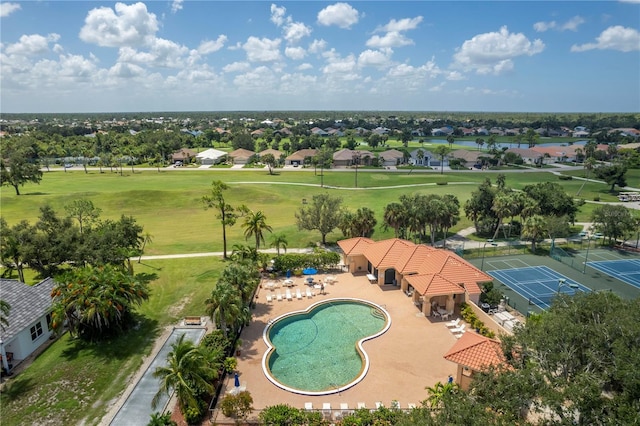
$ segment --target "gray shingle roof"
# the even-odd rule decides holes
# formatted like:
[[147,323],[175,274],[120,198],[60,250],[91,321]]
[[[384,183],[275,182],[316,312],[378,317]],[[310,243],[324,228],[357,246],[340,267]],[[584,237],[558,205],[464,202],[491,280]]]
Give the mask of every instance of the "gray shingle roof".
[[0,298],[11,305],[10,313],[8,317],[9,325],[1,334],[2,340],[7,343],[20,332],[36,320],[46,314],[51,308],[52,303],[51,292],[55,284],[53,278],[48,278],[43,281],[35,285],[31,286],[24,284],[17,280],[0,279]]

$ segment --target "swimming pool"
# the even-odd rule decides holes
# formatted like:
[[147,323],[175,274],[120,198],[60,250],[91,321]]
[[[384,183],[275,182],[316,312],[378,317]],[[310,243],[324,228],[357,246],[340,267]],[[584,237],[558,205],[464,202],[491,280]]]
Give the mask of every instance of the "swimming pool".
[[288,313],[273,320],[264,330],[263,336],[268,348],[263,357],[263,370],[267,378],[277,386],[291,392],[308,395],[324,395],[339,392],[354,386],[364,378],[369,368],[369,358],[362,346],[363,342],[379,336],[386,332],[391,324],[390,316],[383,307],[365,300],[350,298],[325,300],[311,305],[307,310]]

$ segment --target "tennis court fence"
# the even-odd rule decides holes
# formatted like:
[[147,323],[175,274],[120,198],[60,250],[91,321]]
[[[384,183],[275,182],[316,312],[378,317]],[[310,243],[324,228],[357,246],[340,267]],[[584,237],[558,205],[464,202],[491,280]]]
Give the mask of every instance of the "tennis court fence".
[[550,257],[577,270],[582,272],[583,265],[582,262],[582,257],[578,258],[574,255],[569,253],[560,247],[552,243],[550,250]]

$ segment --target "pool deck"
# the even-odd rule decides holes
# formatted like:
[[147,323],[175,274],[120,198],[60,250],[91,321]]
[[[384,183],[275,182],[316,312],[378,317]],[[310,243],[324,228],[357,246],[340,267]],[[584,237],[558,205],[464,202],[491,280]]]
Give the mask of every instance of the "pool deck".
[[[319,294],[319,290],[315,289],[315,297],[299,300],[295,298],[295,287],[305,292],[304,278],[294,278],[293,299],[267,302],[266,294],[275,294],[280,290],[284,295],[284,289],[269,290],[266,286],[267,279],[258,291],[252,322],[241,334],[242,345],[237,367],[241,384],[245,384],[253,399],[254,415],[266,407],[285,403],[296,408],[304,408],[306,402],[311,402],[314,409],[322,409],[324,403],[330,403],[333,410],[338,412],[341,403],[347,403],[350,409],[356,408],[358,402],[364,402],[367,408],[375,408],[375,402],[381,402],[388,408],[393,400],[397,400],[402,408],[406,408],[408,403],[419,404],[428,397],[425,387],[432,386],[439,381],[445,383],[450,374],[455,377],[457,365],[444,359],[443,356],[457,340],[447,328],[444,321],[424,317],[410,299],[397,287],[390,286],[382,287],[370,283],[365,274],[355,276],[350,273],[330,274],[337,277],[337,283],[325,285],[325,294]],[[392,325],[386,333],[362,344],[370,359],[370,368],[365,378],[353,387],[339,393],[321,396],[310,396],[291,393],[276,386],[265,377],[262,367],[262,358],[267,348],[263,338],[263,331],[269,321],[285,313],[304,309],[321,300],[350,297],[368,300],[384,307],[391,316]],[[228,376],[223,393],[232,390],[234,386],[234,376]],[[215,422],[226,423],[225,418],[219,410],[214,410]],[[315,279],[325,278],[323,274],[318,274]]]

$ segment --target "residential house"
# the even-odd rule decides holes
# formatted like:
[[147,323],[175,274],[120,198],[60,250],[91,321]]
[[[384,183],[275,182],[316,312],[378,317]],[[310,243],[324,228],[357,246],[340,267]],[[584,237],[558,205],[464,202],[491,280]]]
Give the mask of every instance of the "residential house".
[[304,149],[297,151],[285,158],[285,165],[301,166],[305,164],[305,160],[313,158],[318,153],[318,149]]
[[379,154],[380,163],[383,167],[396,166],[404,163],[404,153],[400,151],[393,149],[389,149]]
[[461,160],[466,167],[472,167],[476,165],[482,165],[483,161],[481,157],[485,157],[488,155],[480,151],[474,151],[463,149],[452,151],[449,155],[449,157]]
[[260,158],[268,154],[272,154],[274,157],[276,161],[280,161],[280,159],[286,154],[283,152],[278,150],[272,149],[267,149],[263,151],[262,151],[258,154]]
[[453,134],[453,128],[450,126],[445,126],[443,127],[434,129],[433,128],[431,132],[432,136],[447,136]]
[[239,165],[240,164],[245,164],[249,163],[251,159],[255,154],[255,152],[242,148],[240,148],[235,150],[228,154],[228,157],[232,159],[233,164]]
[[191,159],[195,158],[197,154],[196,152],[190,149],[186,148],[181,148],[181,149],[171,154],[171,159],[173,163],[180,161],[186,164],[191,162]]
[[523,160],[525,164],[531,164],[529,165],[539,164],[543,156],[540,152],[527,148],[509,148],[504,152],[509,152],[514,153],[520,156]]
[[282,137],[290,137],[294,134],[293,133],[289,128],[283,127],[283,128],[272,131],[274,136],[279,134]]
[[249,134],[253,137],[252,138],[256,139],[262,137],[265,131],[263,130],[265,129],[257,129],[253,131]]
[[329,136],[329,133],[323,129],[322,129],[318,127],[315,127],[310,130],[311,133],[322,137],[326,137]]
[[227,152],[222,151],[211,148],[197,154],[196,157],[200,164],[205,165],[212,165],[217,164],[223,162],[226,158]]
[[372,152],[364,150],[350,150],[345,148],[334,153],[333,156],[333,163],[334,167],[349,167],[354,165],[356,157],[358,158],[358,165],[370,165],[372,159],[376,157]]
[[460,130],[462,134],[462,136],[472,136],[475,134],[476,134],[474,129],[466,128],[462,127],[464,128],[460,128]]
[[500,342],[497,340],[488,338],[477,333],[470,332],[463,334],[460,338],[449,350],[444,356],[444,358],[458,365],[457,374],[455,381],[463,390],[468,390],[471,383],[475,375],[489,368],[506,364],[506,359],[502,350]]
[[419,148],[410,152],[410,156],[408,160],[411,165],[419,166],[430,167],[432,160],[436,160],[437,166],[440,166],[439,158],[429,151],[423,148]]
[[338,245],[343,253],[343,262],[351,273],[364,273],[369,275],[371,280],[381,286],[396,286],[412,298],[414,305],[426,316],[431,315],[432,306],[442,306],[449,311],[453,311],[463,302],[467,301],[478,304],[481,292],[480,283],[492,281],[491,277],[452,252],[423,245],[418,245],[406,240],[395,238],[376,242],[364,236],[338,241]]
[[55,285],[53,278],[48,278],[32,286],[23,283],[17,280],[7,279],[0,279],[0,288],[1,298],[11,306],[8,317],[8,325],[5,330],[0,331],[0,354],[2,358],[2,367],[9,373],[13,367],[25,359],[46,342],[52,336],[51,321],[52,300],[51,293]]

